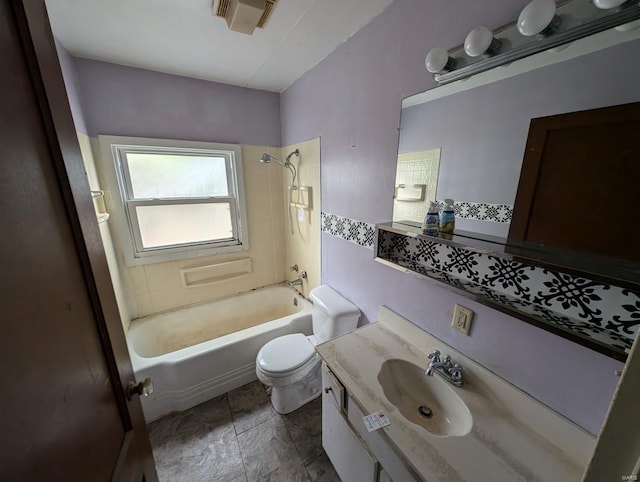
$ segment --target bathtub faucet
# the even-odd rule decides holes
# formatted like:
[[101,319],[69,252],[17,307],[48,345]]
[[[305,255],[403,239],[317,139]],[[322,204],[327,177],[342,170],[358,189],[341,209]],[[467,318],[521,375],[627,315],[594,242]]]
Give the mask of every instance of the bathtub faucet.
[[303,280],[307,278],[307,274],[306,271],[302,271],[297,279],[294,280],[289,282],[289,286],[293,286],[292,287],[296,286],[300,286],[303,284]]

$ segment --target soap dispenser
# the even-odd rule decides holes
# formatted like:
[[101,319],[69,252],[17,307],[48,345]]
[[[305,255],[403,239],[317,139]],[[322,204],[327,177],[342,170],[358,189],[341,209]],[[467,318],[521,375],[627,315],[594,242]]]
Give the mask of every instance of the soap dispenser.
[[453,234],[455,226],[454,205],[454,200],[449,198],[444,200],[445,204],[442,211],[440,218],[440,233]]
[[437,236],[438,232],[439,216],[439,206],[432,200],[424,219],[422,226],[422,232],[426,235]]

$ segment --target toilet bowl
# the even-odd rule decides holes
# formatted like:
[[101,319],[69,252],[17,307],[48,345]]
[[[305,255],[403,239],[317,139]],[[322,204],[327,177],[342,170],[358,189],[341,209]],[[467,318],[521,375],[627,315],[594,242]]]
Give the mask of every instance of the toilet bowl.
[[321,360],[315,351],[315,346],[334,337],[356,329],[360,314],[360,310],[328,286],[321,285],[310,292],[309,296],[314,305],[312,312],[313,335],[309,336],[299,333],[282,336],[269,341],[260,350],[256,359],[256,374],[259,380],[271,389],[271,402],[277,412],[283,414],[289,413],[321,395]]
[[306,336],[300,333],[279,337],[267,343],[258,353],[256,365],[256,373],[260,381],[271,388],[271,402],[277,412],[283,414],[289,413],[314,399],[320,395],[321,376],[320,369],[321,361],[314,348],[317,342],[314,336]]

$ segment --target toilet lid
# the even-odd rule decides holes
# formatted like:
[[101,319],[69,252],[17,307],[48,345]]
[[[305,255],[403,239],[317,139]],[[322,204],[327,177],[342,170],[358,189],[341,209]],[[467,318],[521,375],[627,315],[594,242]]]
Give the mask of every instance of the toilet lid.
[[270,341],[262,347],[258,354],[257,360],[259,367],[265,371],[275,373],[280,373],[290,371],[295,369],[302,365],[312,357],[314,353],[314,348],[304,334],[298,333],[279,337]]

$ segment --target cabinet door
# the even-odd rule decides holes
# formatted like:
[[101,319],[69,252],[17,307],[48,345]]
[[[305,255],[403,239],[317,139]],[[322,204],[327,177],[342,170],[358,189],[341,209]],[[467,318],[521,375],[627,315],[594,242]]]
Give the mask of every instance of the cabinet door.
[[399,482],[408,482],[421,480],[412,473],[407,467],[403,460],[396,454],[388,443],[378,431],[368,432],[363,421],[364,414],[353,400],[349,398],[347,401],[348,413],[348,420],[373,453],[384,469],[381,473],[380,480],[391,480]]
[[[322,440],[324,449],[341,479],[346,482],[375,482],[377,478],[377,463],[360,440],[354,433],[348,424],[342,412],[337,407],[332,393],[337,379],[331,379],[325,367],[323,367],[322,424]],[[323,389],[332,387],[332,390],[327,391]]]

